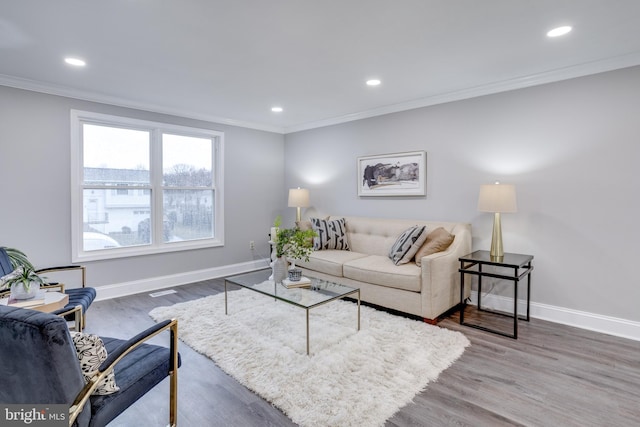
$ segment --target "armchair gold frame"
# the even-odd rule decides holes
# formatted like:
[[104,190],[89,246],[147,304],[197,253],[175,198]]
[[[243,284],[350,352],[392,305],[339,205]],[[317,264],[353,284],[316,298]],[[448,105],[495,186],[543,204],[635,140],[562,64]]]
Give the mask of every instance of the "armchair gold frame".
[[[36,274],[53,273],[68,271],[79,271],[81,274],[81,287],[86,288],[86,267],[82,265],[71,265],[69,266],[53,267],[36,270]],[[65,311],[57,314],[62,317],[75,313],[75,320],[74,322],[76,331],[81,331],[85,329],[86,323],[86,313],[84,313],[81,305],[76,305],[76,306]],[[53,282],[55,283],[46,283],[40,288],[50,290],[59,289],[59,292],[64,293],[65,291],[65,283]]]

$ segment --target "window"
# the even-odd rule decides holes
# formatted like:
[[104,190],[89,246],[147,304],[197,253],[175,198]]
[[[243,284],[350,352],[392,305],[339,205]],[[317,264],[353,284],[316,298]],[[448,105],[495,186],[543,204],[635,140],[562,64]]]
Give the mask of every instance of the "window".
[[223,245],[223,207],[222,166],[223,133],[215,131],[131,119],[94,113],[71,110],[72,144],[72,245],[74,261],[110,258]]

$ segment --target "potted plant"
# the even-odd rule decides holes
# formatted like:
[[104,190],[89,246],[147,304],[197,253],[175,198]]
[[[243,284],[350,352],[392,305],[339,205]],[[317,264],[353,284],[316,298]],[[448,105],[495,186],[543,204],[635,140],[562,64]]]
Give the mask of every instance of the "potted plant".
[[[276,252],[276,259],[274,262],[274,280],[278,283],[282,281],[287,275],[287,263],[286,258],[290,259],[292,263],[291,269],[301,273],[301,270],[295,268],[295,260],[301,260],[308,261],[310,256],[313,251],[313,238],[317,234],[312,230],[300,230],[299,228],[283,229],[280,228],[281,222],[281,218],[279,215],[274,222],[274,227],[276,227],[276,235],[274,241]],[[299,281],[300,275],[293,272],[293,277],[297,276]]]
[[33,298],[37,293],[41,285],[46,283],[44,279],[37,274],[33,265],[28,259],[25,253],[17,249],[8,247],[2,247],[5,251],[9,259],[14,270],[0,280],[0,292],[11,289],[10,298],[21,299],[26,299]]
[[5,285],[11,289],[10,298],[13,299],[22,300],[34,298],[37,294],[41,285],[46,282],[32,269],[28,267],[19,266],[9,275],[10,277],[5,278]]

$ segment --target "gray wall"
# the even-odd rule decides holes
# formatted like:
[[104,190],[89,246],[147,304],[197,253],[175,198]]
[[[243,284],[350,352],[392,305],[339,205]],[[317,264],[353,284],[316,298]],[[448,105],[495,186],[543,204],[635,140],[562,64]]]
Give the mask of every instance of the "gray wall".
[[[86,263],[91,284],[96,286],[121,283],[239,263],[268,257],[268,232],[275,216],[284,212],[286,203],[284,184],[284,137],[278,134],[140,111],[0,86],[0,180],[2,189],[0,215],[0,245],[20,248],[26,252],[37,267],[69,264],[71,259],[70,186],[70,108],[216,130],[225,132],[225,247],[160,254]],[[256,241],[256,251],[249,251],[249,240]]]
[[[638,162],[640,154],[640,66],[562,82],[399,113],[286,135],[281,135],[54,96],[0,86],[0,180],[2,187],[0,218],[0,244],[24,249],[38,267],[70,263],[70,176],[69,109],[78,109],[225,131],[225,247],[87,263],[89,278],[93,285],[114,284],[234,264],[269,256],[265,236],[276,214],[284,214],[285,225],[292,223],[295,209],[286,207],[286,187],[310,187],[312,207],[304,214],[336,214],[462,221],[473,223],[474,249],[489,249],[493,215],[476,211],[479,185],[497,180],[517,185],[519,212],[502,216],[505,251],[535,254],[533,302],[640,322],[640,283],[632,273],[640,234],[635,222],[640,216]],[[356,160],[358,156],[416,150],[427,151],[427,198],[357,198],[356,193]],[[257,251],[249,251],[248,240],[256,241]]]
[[[285,137],[286,185],[310,187],[312,206],[302,215],[335,214],[417,219],[462,221],[472,223],[474,249],[489,249],[493,215],[476,211],[479,185],[498,180],[516,185],[519,212],[503,215],[503,236],[505,251],[535,255],[532,297],[533,302],[640,322],[640,283],[634,271],[638,253],[640,206],[640,66],[571,80],[290,134]],[[425,149],[427,153],[427,198],[358,198],[356,194],[356,158],[360,156]],[[286,220],[292,221],[293,212],[290,208]]]

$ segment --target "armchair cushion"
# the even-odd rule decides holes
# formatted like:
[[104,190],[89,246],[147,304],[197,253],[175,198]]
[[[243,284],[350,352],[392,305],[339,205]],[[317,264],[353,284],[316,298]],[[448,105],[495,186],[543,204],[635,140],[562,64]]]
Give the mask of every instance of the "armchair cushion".
[[[86,313],[89,307],[95,298],[96,296],[96,292],[95,288],[87,287],[81,288],[69,288],[65,289],[65,293],[69,295],[69,303],[63,308],[53,313],[58,314],[68,310],[68,309],[76,306],[81,304],[83,311],[81,312]],[[65,320],[69,321],[73,321],[73,315],[65,316]]]
[[14,268],[8,255],[4,247],[0,247],[0,275],[3,276],[8,274],[12,272]]
[[[92,415],[91,426],[98,426],[105,425],[116,417],[134,402],[144,395],[150,389],[167,377],[167,372],[171,370],[170,361],[170,349],[150,344],[143,344],[131,352],[116,365],[114,369],[120,391],[114,394],[106,395],[95,395],[91,397],[91,408]],[[102,338],[108,353],[113,356],[122,345],[128,346],[128,341],[107,337]],[[181,366],[181,358],[178,354],[178,366]]]
[[[92,376],[96,374],[101,365],[107,358],[107,350],[101,338],[96,335],[79,332],[70,332],[85,381],[88,381]],[[107,377],[103,379],[93,393],[95,395],[105,395],[117,392],[119,388],[116,384],[114,373],[112,371]]]

